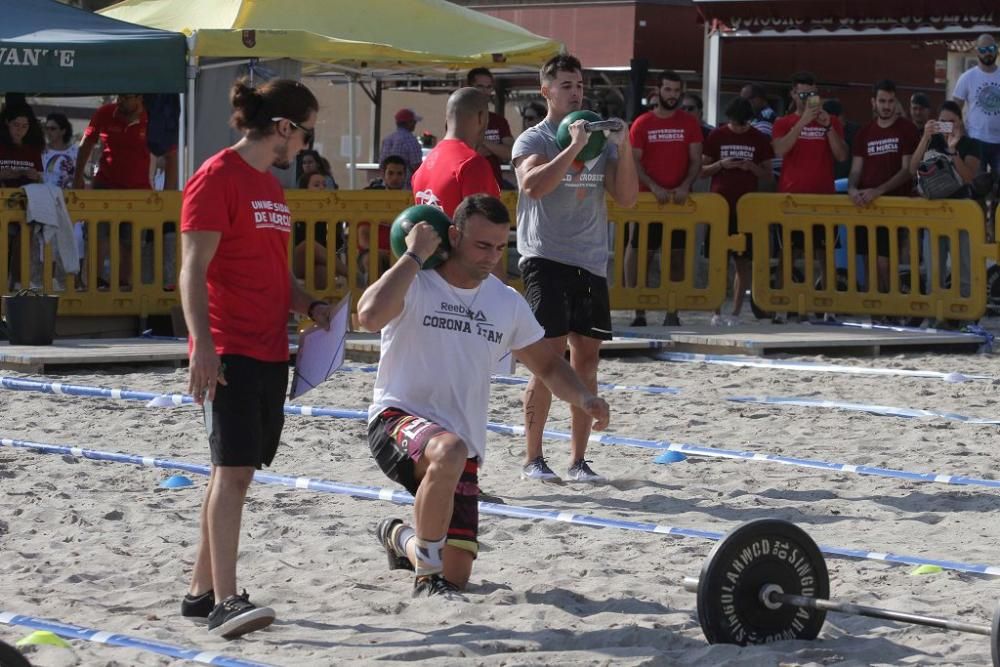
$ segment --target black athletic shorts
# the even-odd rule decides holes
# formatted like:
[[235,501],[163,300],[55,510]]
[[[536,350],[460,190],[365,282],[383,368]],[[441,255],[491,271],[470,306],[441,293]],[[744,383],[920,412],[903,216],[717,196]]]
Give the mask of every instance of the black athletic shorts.
[[266,362],[239,355],[222,355],[223,375],[227,384],[217,386],[212,406],[210,444],[212,465],[234,467],[248,466],[259,469],[264,465],[271,465],[278,447],[284,421],[283,409],[288,381],[289,367],[287,362]]
[[524,284],[524,296],[548,339],[563,336],[571,332],[601,340],[611,340],[612,328],[607,281],[604,277],[598,276],[580,268],[540,258],[528,258],[522,264],[522,277]]

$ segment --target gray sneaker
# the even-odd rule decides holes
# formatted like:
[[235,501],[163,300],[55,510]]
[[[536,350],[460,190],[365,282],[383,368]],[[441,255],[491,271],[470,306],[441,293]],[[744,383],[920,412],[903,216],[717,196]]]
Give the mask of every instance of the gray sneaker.
[[548,466],[542,456],[538,456],[523,467],[521,474],[521,479],[545,481],[558,482],[562,481],[560,477]]
[[580,459],[573,464],[569,469],[567,475],[567,480],[576,482],[603,483],[607,481],[607,478],[594,472],[590,467],[587,460]]

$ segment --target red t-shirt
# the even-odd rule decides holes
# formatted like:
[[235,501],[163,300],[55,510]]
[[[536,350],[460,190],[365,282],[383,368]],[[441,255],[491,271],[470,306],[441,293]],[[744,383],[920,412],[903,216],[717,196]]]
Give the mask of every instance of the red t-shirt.
[[[489,112],[488,124],[484,136],[484,142],[499,144],[502,143],[502,139],[512,137],[512,135],[509,124],[503,116],[493,112]],[[501,160],[496,156],[491,154],[485,157],[490,164],[498,184],[502,186]]]
[[117,113],[118,104],[108,104],[101,107],[96,111],[84,133],[84,137],[89,138],[97,133],[102,146],[102,150],[97,173],[93,182],[99,187],[115,189],[151,189],[150,176],[151,153],[148,147],[147,140],[148,116],[144,110],[139,119],[130,123],[124,115]]
[[[42,158],[43,148],[39,146],[4,144],[0,143],[0,170],[14,169],[12,170],[34,169],[39,172],[43,171]],[[16,188],[36,182],[24,177],[0,179],[0,187]]]
[[456,208],[466,196],[481,193],[499,197],[500,189],[489,162],[461,140],[457,139],[445,139],[440,142],[424,159],[412,178],[412,187],[416,204],[426,204],[441,208],[451,218]]
[[[689,145],[703,142],[702,130],[697,117],[678,109],[669,117],[661,118],[651,111],[642,114],[633,123],[630,130],[630,141],[633,147],[642,151],[641,164],[648,176],[660,186],[669,189],[678,186],[685,178],[689,165]],[[647,187],[640,182],[641,190],[648,191]]]
[[[727,124],[711,132],[704,145],[703,153],[711,163],[728,158],[746,160],[756,164],[771,160],[774,156],[769,137],[751,126],[743,133],[735,133]],[[752,172],[739,169],[723,169],[711,177],[711,191],[723,195],[733,210],[741,196],[758,190],[758,177]]]
[[210,326],[216,350],[219,354],[237,354],[263,361],[288,361],[287,323],[290,307],[290,280],[288,260],[288,248],[291,217],[281,185],[271,174],[261,172],[249,164],[237,152],[227,148],[206,160],[184,188],[181,218],[181,232],[208,231],[222,233],[218,248],[208,267],[207,279]]
[[[915,125],[907,119],[897,118],[890,127],[882,128],[875,119],[859,130],[853,141],[852,156],[863,158],[862,170],[859,182],[859,188],[864,189],[878,187],[896,175],[902,169],[902,156],[907,155],[912,156],[920,140],[919,133]],[[892,196],[911,196],[913,187],[911,182],[906,182],[894,190],[885,194]]]
[[[834,160],[827,136],[827,129],[814,121],[802,129],[798,138],[792,149],[784,155],[778,187],[779,192],[809,194],[835,194],[834,171]],[[797,114],[793,113],[777,119],[773,127],[773,138],[778,139],[788,134],[801,117]],[[830,131],[835,131],[843,138],[844,131],[839,119],[831,116]]]

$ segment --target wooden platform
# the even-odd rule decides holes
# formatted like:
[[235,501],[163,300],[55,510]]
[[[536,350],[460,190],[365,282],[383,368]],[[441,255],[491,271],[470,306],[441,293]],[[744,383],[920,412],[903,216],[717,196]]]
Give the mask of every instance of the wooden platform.
[[[926,351],[975,353],[983,341],[979,336],[956,332],[910,332],[811,325],[793,325],[777,326],[763,324],[754,326],[728,327],[705,326],[621,328],[621,335],[602,344],[602,353],[616,354],[658,350],[718,354],[766,355],[779,353],[871,356],[885,352]],[[36,373],[58,366],[94,366],[147,364],[184,365],[187,360],[187,341],[141,338],[117,338],[113,339],[58,339],[52,346],[13,346],[0,341],[0,369]],[[350,333],[345,347],[348,360],[359,362],[377,362],[379,357],[379,338],[378,334]],[[293,356],[297,348],[293,345],[291,351]]]
[[670,351],[712,354],[735,354],[763,356],[776,353],[868,356],[876,356],[884,352],[890,353],[925,351],[975,353],[983,342],[982,337],[960,332],[917,332],[801,324],[774,325],[762,324],[749,326],[725,327],[700,326],[623,328],[620,335],[663,340]]

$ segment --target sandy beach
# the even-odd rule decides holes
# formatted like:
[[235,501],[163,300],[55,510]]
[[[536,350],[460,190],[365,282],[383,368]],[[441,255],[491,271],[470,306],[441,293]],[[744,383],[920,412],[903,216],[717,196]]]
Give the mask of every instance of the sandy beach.
[[[419,660],[431,665],[965,665],[990,663],[988,638],[831,614],[818,641],[743,648],[707,644],[696,619],[694,595],[680,588],[683,576],[696,576],[713,542],[553,522],[481,517],[481,555],[474,570],[467,603],[411,598],[409,573],[388,571],[371,529],[383,516],[409,516],[410,507],[269,485],[252,486],[245,512],[238,581],[255,602],[275,607],[279,620],[270,628],[230,643],[179,617],[197,538],[197,517],[206,479],[193,474],[194,486],[175,490],[158,488],[170,471],[0,448],[0,609],[280,665],[322,665]],[[822,544],[1000,566],[999,495],[989,489],[909,482],[770,464],[693,457],[672,466],[654,464],[651,450],[592,444],[593,467],[613,479],[607,486],[542,485],[518,479],[522,440],[490,433],[482,488],[512,504],[721,532],[760,516],[792,520]],[[601,382],[678,387],[676,396],[622,391],[605,392],[613,410],[610,434],[994,479],[996,427],[937,419],[904,419],[831,409],[730,403],[725,396],[769,394],[931,409],[994,418],[1000,379],[953,384],[931,379],[842,375],[655,361],[646,356],[603,359]],[[0,390],[0,436],[205,463],[209,452],[198,408],[145,408],[143,403]],[[1000,588],[995,577],[949,572],[911,577],[912,566],[828,557],[833,596],[864,603],[989,623]],[[273,472],[391,488],[370,458],[362,421],[289,416]],[[186,390],[186,369],[109,367],[46,376],[65,383],[172,393]],[[988,374],[1000,378],[1000,356],[910,354],[869,358],[791,357],[840,364]],[[72,640],[69,648],[41,647],[28,654],[34,665],[161,665],[174,660],[137,650]],[[346,371],[296,402],[364,410],[370,399],[374,374]],[[521,424],[519,386],[494,385],[489,419],[506,424]],[[568,442],[546,442],[546,455],[558,473],[567,467]],[[549,428],[569,430],[567,406],[555,403]],[[12,643],[31,630],[0,624],[0,639]]]

